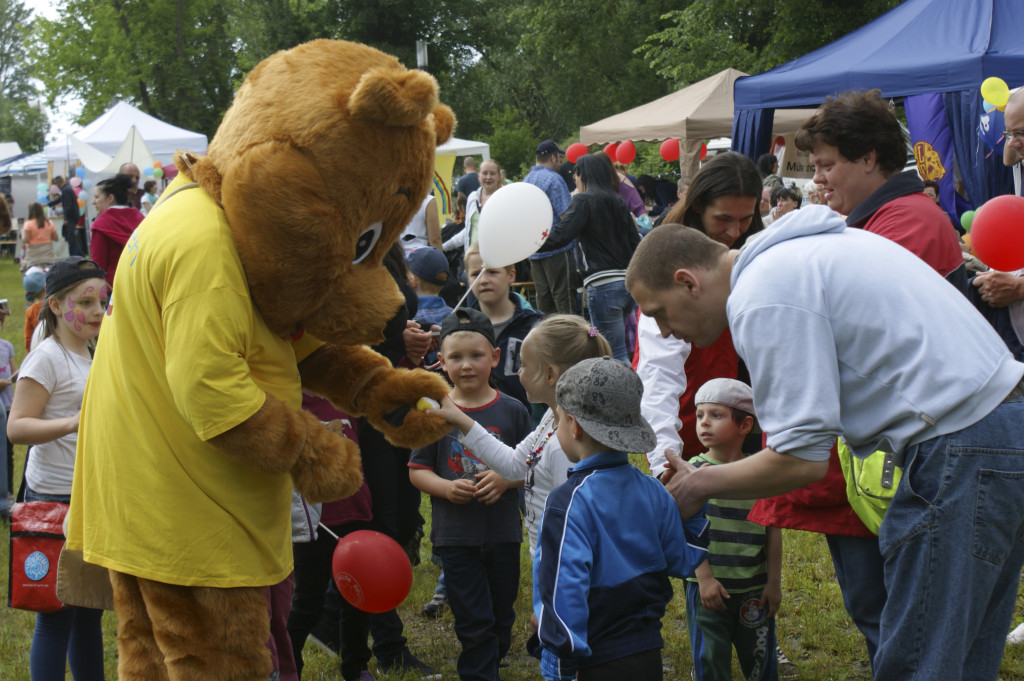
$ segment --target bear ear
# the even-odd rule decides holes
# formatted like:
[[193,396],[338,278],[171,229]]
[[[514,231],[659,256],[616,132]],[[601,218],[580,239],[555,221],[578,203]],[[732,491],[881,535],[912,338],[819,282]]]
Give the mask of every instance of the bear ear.
[[455,117],[451,109],[447,105],[439,104],[433,111],[433,116],[437,145],[442,145],[450,139],[453,133],[456,123]]
[[377,122],[392,127],[408,127],[416,125],[428,117],[438,105],[438,87],[435,79],[425,72],[416,70],[402,71],[384,68],[373,68],[364,74],[349,98],[346,93],[339,93],[339,107],[347,106],[353,118]]
[[221,176],[212,160],[207,156],[198,156],[190,152],[177,151],[174,158],[175,165],[185,176],[198,183],[219,205],[221,202]]

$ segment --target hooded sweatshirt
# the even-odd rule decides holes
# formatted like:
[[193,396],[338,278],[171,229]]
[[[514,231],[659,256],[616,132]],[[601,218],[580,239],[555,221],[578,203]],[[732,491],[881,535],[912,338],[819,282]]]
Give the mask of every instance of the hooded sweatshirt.
[[733,263],[727,313],[735,347],[750,369],[756,411],[770,448],[809,460],[825,460],[837,435],[843,435],[856,456],[865,457],[876,450],[902,452],[909,446],[966,428],[985,417],[1007,396],[1024,374],[1024,365],[1015,361],[1003,342],[972,305],[920,258],[883,237],[846,227],[841,217],[825,206],[811,206],[785,216],[746,244]]
[[91,224],[90,256],[106,273],[106,282],[112,286],[119,259],[125,245],[144,217],[141,212],[131,206],[119,206],[115,205],[103,211]]

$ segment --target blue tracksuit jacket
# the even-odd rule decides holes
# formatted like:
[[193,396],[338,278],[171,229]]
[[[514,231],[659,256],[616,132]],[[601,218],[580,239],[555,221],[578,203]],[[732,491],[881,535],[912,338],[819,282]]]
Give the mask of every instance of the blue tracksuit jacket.
[[556,681],[575,679],[578,668],[587,667],[663,646],[660,621],[674,592],[668,578],[692,576],[696,567],[706,558],[707,521],[703,510],[685,522],[685,531],[674,500],[659,482],[631,465],[625,453],[611,451],[589,457],[570,470],[568,481],[550,492],[541,522],[534,562],[534,610],[539,622],[538,636],[543,647],[541,670],[545,679]]

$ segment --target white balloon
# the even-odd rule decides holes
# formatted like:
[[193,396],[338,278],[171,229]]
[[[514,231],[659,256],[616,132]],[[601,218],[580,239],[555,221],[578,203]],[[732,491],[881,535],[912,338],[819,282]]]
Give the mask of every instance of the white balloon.
[[523,182],[517,182],[502,187],[491,196],[483,207],[479,219],[479,244],[481,259],[488,267],[504,267],[521,261],[533,254],[543,245],[551,230],[553,218],[552,206],[546,194],[537,186]]

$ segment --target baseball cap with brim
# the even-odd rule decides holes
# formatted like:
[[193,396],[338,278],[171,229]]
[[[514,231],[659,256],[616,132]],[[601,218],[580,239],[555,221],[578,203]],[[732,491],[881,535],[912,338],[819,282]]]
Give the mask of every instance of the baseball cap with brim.
[[96,278],[105,279],[106,272],[93,261],[81,256],[71,256],[56,261],[50,268],[46,275],[45,286],[49,295],[55,294],[84,280]]
[[559,148],[555,142],[550,139],[539,144],[535,152],[537,155],[554,153],[565,154],[565,151]]
[[495,344],[495,337],[492,323],[484,313],[476,309],[461,307],[455,310],[442,321],[439,337],[439,343],[443,343],[446,336],[452,333],[462,331],[475,332],[484,336],[493,348]]
[[443,285],[447,282],[449,275],[449,264],[447,258],[440,250],[429,246],[415,249],[408,255],[407,264],[410,271],[422,280],[435,285]]
[[23,287],[26,293],[26,298],[27,302],[31,302],[36,294],[44,290],[46,279],[46,272],[39,267],[33,266],[28,269],[23,277]]
[[645,453],[655,449],[656,439],[653,429],[640,412],[643,384],[638,375],[625,363],[609,357],[583,360],[563,373],[556,384],[556,400],[565,412],[573,416],[587,434],[597,442],[618,451],[637,453]]

